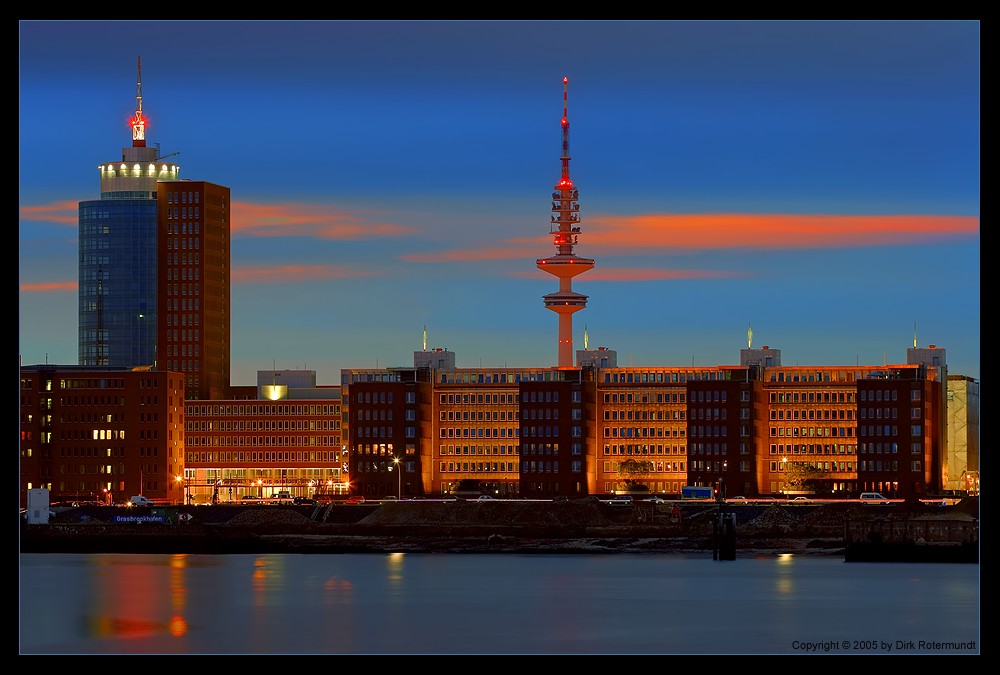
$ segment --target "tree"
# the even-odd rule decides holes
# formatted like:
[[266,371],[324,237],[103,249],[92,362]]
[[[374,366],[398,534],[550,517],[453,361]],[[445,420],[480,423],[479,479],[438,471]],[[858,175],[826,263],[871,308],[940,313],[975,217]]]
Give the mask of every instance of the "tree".
[[620,463],[618,469],[619,476],[622,477],[621,484],[624,489],[629,492],[639,491],[648,492],[650,488],[640,481],[647,477],[653,471],[654,465],[652,461],[646,460],[638,460],[630,458]]
[[812,485],[815,480],[825,475],[823,470],[806,462],[786,462],[785,465],[783,491],[801,491]]

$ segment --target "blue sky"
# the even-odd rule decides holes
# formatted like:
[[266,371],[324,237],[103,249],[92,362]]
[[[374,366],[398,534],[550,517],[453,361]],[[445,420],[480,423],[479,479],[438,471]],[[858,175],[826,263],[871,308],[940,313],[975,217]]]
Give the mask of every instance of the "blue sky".
[[785,366],[902,363],[912,342],[946,348],[950,372],[980,378],[980,26],[978,21],[489,21],[261,21],[221,22],[21,21],[19,27],[19,350],[22,363],[77,363],[77,202],[100,197],[99,164],[116,159],[131,140],[128,122],[135,108],[136,59],[141,57],[147,138],[180,165],[182,177],[228,185],[233,196],[232,384],[255,384],[257,369],[314,368],[321,384],[338,384],[341,367],[410,366],[426,325],[428,347],[454,350],[459,366],[547,367],[557,362],[557,316],[544,308],[542,296],[558,289],[556,279],[535,269],[535,260],[555,253],[548,231],[552,191],[560,176],[563,77],[567,77],[572,178],[580,193],[582,231],[576,254],[597,260],[593,270],[575,278],[572,290],[589,296],[588,307],[574,316],[574,345],[617,349],[621,366],[736,365],[751,326],[754,345],[781,349]]

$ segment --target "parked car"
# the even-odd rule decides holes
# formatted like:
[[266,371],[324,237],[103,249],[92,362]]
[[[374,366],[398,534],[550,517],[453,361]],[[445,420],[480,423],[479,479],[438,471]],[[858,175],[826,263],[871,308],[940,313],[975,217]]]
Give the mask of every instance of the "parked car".
[[654,496],[641,500],[647,503],[653,503],[658,504],[667,502],[667,500],[661,497],[653,495]]
[[860,494],[860,500],[864,503],[887,504],[890,502],[881,493],[875,492],[865,492]]
[[629,495],[622,495],[612,498],[608,503],[613,506],[633,506],[633,497]]
[[493,501],[494,499],[492,496],[488,495],[480,495],[477,499],[476,501],[480,502],[487,501]]
[[807,503],[811,503],[811,499],[807,497],[801,496],[796,496],[789,502],[796,505],[806,504]]
[[740,495],[728,499],[727,501],[737,504],[745,505],[749,503],[747,497]]
[[362,504],[365,502],[365,498],[361,495],[350,497],[344,503],[350,505]]
[[317,505],[318,501],[315,499],[301,496],[297,496],[293,498],[293,503],[297,505]]
[[258,497],[250,495],[243,495],[240,500],[242,503],[249,504],[255,504],[260,502],[260,499]]

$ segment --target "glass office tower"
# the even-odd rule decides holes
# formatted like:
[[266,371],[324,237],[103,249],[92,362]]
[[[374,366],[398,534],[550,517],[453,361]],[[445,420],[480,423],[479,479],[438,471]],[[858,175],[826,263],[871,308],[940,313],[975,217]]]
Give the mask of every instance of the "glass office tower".
[[158,146],[147,147],[145,134],[147,122],[142,109],[141,61],[137,61],[136,110],[130,122],[132,145],[122,148],[121,159],[103,163],[99,167],[101,184],[100,199],[79,202],[78,333],[78,365],[124,367],[155,366],[157,358],[157,278],[158,214],[157,182],[179,180],[179,166],[162,161]]

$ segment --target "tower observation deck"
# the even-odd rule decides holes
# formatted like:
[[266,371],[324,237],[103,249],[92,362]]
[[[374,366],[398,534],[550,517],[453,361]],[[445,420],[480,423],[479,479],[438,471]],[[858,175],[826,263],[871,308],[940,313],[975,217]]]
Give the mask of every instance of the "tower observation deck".
[[561,177],[552,194],[552,214],[550,218],[550,233],[557,251],[555,255],[536,260],[537,268],[559,278],[559,291],[543,296],[545,307],[558,314],[558,367],[573,367],[572,314],[586,307],[588,296],[572,291],[572,279],[594,267],[596,261],[575,255],[574,249],[581,231],[579,210],[578,191],[570,178],[569,127],[567,100],[568,78],[564,77],[564,107],[561,122],[562,136]]

